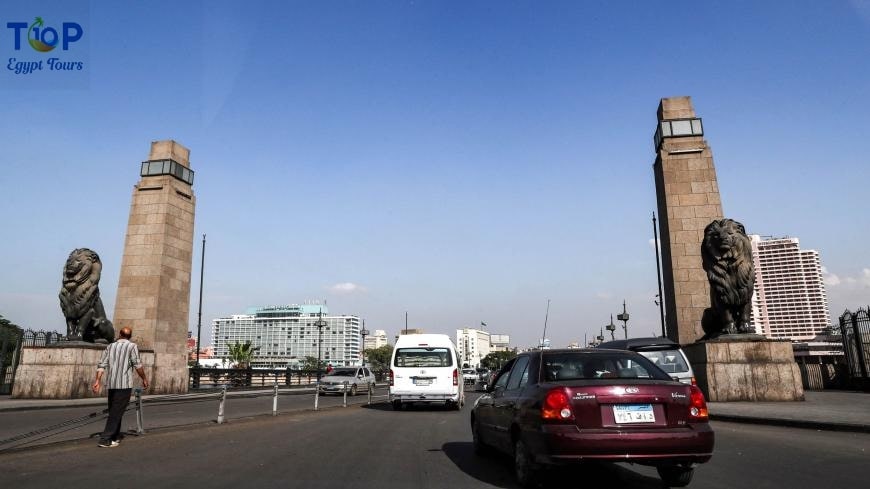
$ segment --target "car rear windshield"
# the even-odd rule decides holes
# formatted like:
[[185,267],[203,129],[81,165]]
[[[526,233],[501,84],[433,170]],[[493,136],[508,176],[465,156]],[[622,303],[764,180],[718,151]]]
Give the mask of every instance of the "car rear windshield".
[[448,348],[426,347],[417,347],[415,348],[401,348],[397,350],[395,355],[394,366],[399,367],[448,367],[452,366],[452,357]]
[[328,374],[331,376],[345,376],[352,377],[356,374],[357,370],[355,369],[335,369]]
[[613,351],[607,353],[569,352],[545,354],[543,359],[544,377],[546,381],[604,379],[619,378],[633,378],[667,380],[673,379],[644,357],[634,353]]
[[675,350],[641,351],[639,353],[651,361],[657,366],[668,373],[684,373],[690,371],[680,351]]

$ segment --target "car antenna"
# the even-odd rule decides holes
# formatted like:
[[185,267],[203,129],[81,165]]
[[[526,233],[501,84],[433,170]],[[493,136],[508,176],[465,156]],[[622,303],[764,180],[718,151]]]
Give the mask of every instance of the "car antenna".
[[540,344],[539,372],[538,381],[540,384],[543,367],[543,354],[544,342],[546,338],[546,332],[548,320],[548,316],[550,304],[550,298],[547,301],[547,306],[545,316],[545,320],[542,337]]

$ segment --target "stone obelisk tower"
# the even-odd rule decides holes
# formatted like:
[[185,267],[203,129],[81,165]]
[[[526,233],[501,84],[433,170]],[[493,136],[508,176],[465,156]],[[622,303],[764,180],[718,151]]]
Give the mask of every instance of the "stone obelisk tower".
[[192,190],[193,176],[189,161],[189,150],[175,141],[152,141],[149,159],[141,164],[140,180],[134,187],[113,319],[116,329],[126,326],[133,327],[133,339],[141,349],[154,351],[154,363],[150,391],[154,393],[181,393],[187,391],[188,381],[186,342],[188,328],[195,200]]
[[667,334],[670,339],[684,345],[700,339],[704,334],[701,324],[703,312],[710,304],[709,282],[702,267],[701,251],[704,229],[710,222],[723,216],[716,174],[711,150],[704,138],[702,120],[696,117],[690,97],[662,98],[658,108],[658,124],[655,134],[656,159],[654,165],[661,243]]

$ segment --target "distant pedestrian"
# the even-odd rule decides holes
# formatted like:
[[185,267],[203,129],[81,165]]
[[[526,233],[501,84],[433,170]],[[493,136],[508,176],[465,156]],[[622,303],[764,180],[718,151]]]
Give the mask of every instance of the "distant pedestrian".
[[330,364],[328,364],[326,371],[327,374],[329,374],[334,370],[332,365]]
[[106,371],[106,385],[108,392],[108,417],[104,430],[101,434],[98,446],[107,448],[119,446],[122,417],[130,401],[133,384],[132,372],[134,368],[141,378],[144,390],[148,388],[149,384],[142,366],[137,345],[129,341],[132,335],[132,330],[128,326],[120,329],[118,341],[109,344],[103,353],[97,369],[92,389],[96,395],[100,392],[101,379]]

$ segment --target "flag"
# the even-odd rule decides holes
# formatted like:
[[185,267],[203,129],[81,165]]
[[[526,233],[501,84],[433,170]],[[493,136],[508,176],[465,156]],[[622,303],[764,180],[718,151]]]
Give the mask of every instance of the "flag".
[[481,326],[485,327],[487,326],[485,322],[481,321]]

